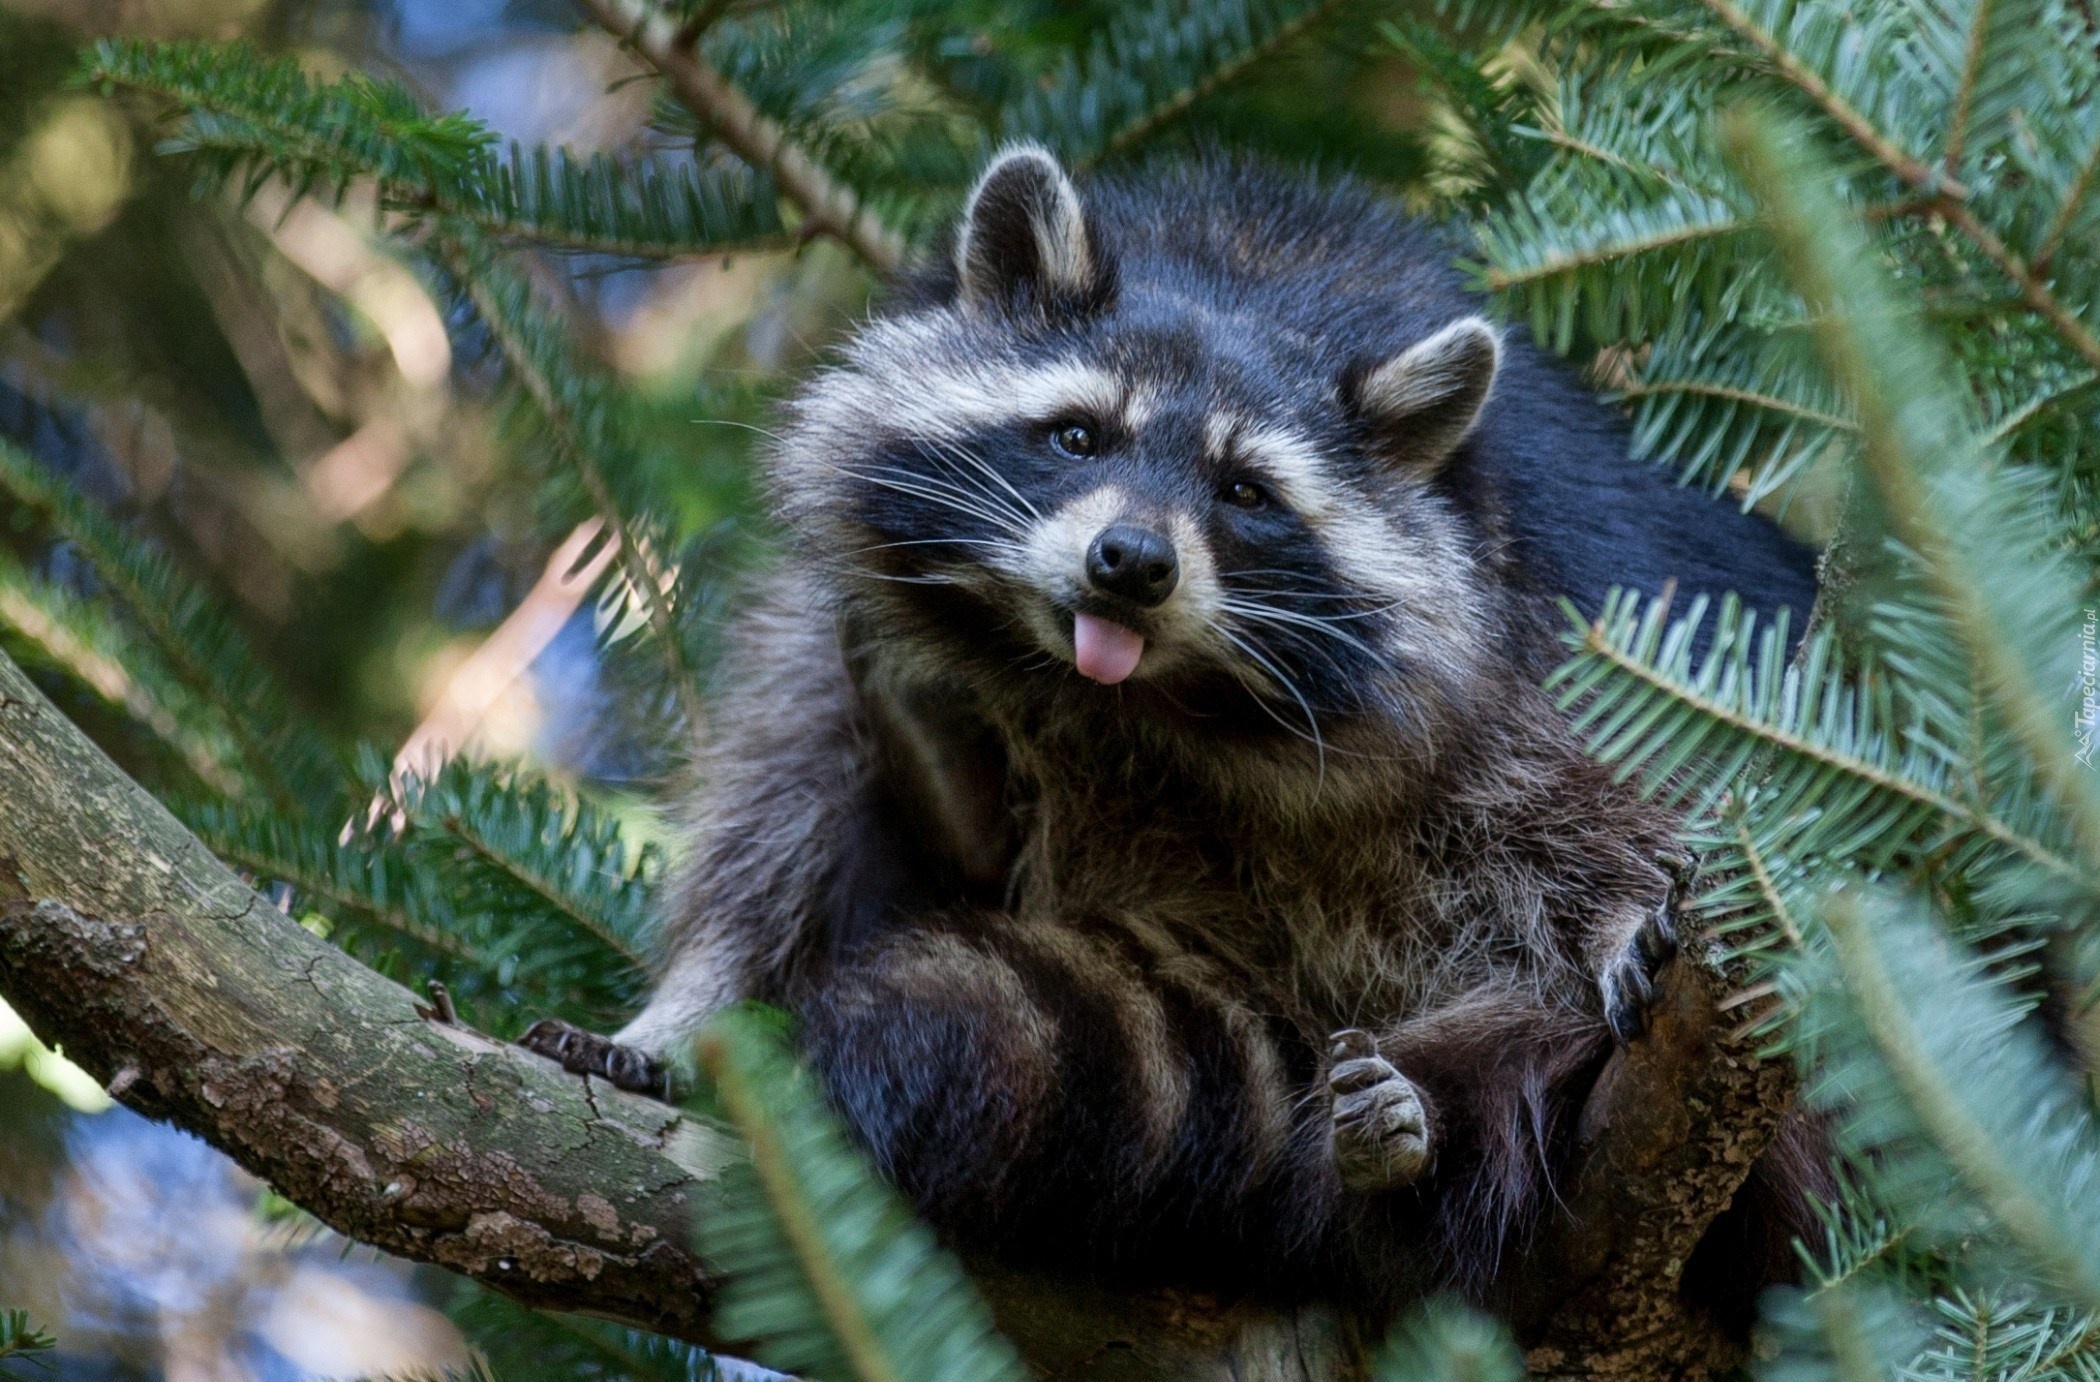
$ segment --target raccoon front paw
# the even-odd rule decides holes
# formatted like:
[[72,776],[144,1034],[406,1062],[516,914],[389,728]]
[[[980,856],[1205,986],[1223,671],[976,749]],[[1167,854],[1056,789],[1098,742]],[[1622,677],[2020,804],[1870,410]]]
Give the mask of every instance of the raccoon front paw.
[[1368,1033],[1350,1028],[1334,1035],[1328,1082],[1331,1099],[1334,1156],[1344,1187],[1352,1191],[1365,1193],[1401,1188],[1421,1177],[1431,1160],[1431,1130],[1427,1111],[1418,1088],[1378,1052]]
[[648,1054],[557,1019],[543,1019],[533,1024],[516,1042],[518,1046],[554,1060],[571,1072],[599,1077],[619,1088],[669,1101],[669,1072]]
[[1679,953],[1677,915],[1695,869],[1695,861],[1681,855],[1657,860],[1670,881],[1664,898],[1645,918],[1617,955],[1604,967],[1599,982],[1607,1023],[1619,1044],[1628,1044],[1645,1033],[1663,969]]

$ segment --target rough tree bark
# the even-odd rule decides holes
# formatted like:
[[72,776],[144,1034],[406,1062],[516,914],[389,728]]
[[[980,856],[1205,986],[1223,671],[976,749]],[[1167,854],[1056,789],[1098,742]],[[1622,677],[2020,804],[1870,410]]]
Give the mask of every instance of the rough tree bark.
[[704,1211],[735,1140],[660,1105],[572,1076],[510,1045],[418,1015],[415,997],[305,930],[245,885],[58,713],[3,654],[0,658],[0,991],[44,1041],[59,1045],[129,1107],[197,1133],[340,1231],[406,1257],[452,1267],[533,1303],[612,1315],[679,1336],[705,1340],[708,1277],[687,1248],[690,1215]]
[[[60,1046],[130,1107],[201,1135],[342,1233],[408,1258],[449,1266],[532,1304],[599,1315],[719,1348],[708,1314],[713,1279],[688,1246],[693,1216],[707,1213],[737,1146],[726,1132],[420,1012],[415,997],[304,930],[255,894],[83,736],[0,654],[0,991],[42,1038]],[[1717,1033],[1717,977],[1679,963],[1651,1036],[1610,1064],[1584,1117],[1584,1158],[1570,1186],[1571,1217],[1539,1250],[1540,1281],[1521,1320],[1541,1372],[1596,1380],[1694,1377],[1718,1359],[1711,1330],[1677,1304],[1676,1273],[1703,1229],[1731,1197],[1786,1102],[1785,1079]],[[1368,1344],[1360,1329],[1322,1309],[1281,1311],[1176,1292],[1121,1293],[979,1265],[978,1274],[1000,1322],[1045,1376],[1094,1382],[1332,1382],[1366,1376]]]

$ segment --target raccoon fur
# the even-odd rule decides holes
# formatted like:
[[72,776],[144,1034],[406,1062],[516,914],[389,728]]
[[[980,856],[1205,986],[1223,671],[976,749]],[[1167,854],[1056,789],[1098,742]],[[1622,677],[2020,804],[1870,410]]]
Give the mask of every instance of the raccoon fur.
[[904,283],[795,399],[769,464],[791,551],[736,631],[707,747],[660,988],[613,1042],[547,1022],[527,1042],[568,1064],[648,1089],[711,1012],[745,998],[784,1005],[837,1110],[886,1175],[954,1239],[1026,1259],[1282,1290],[1394,1296],[1443,1288],[1491,1301],[1511,1285],[1567,1154],[1573,1115],[1614,1043],[1639,1039],[1656,970],[1674,953],[1675,824],[1585,757],[1539,684],[1559,656],[1560,598],[1594,611],[1612,586],[1739,594],[1752,607],[1808,613],[1813,555],[1774,528],[1633,461],[1618,417],[1461,288],[1446,242],[1359,186],[1216,162],[1078,185],[1040,148],[1019,147],[982,174],[947,256]]

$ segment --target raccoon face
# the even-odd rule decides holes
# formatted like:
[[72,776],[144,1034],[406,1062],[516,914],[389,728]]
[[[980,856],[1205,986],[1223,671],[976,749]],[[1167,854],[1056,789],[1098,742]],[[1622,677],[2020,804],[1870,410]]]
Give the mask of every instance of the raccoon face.
[[1317,737],[1321,718],[1405,702],[1409,694],[1466,680],[1482,656],[1486,622],[1470,531],[1437,482],[1488,397],[1500,355],[1495,329],[1473,316],[1376,350],[1275,321],[1256,292],[1144,251],[1135,233],[1119,248],[1050,154],[1025,146],[996,158],[977,185],[931,306],[871,322],[799,401],[779,463],[788,522],[843,564],[850,593],[880,634],[1004,683],[1129,685],[1187,708],[1254,704],[1278,726]]

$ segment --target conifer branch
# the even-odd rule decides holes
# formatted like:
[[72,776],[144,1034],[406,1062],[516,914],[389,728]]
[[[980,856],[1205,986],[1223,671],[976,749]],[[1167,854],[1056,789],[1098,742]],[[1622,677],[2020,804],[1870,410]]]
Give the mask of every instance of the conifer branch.
[[697,727],[705,723],[698,669],[692,665],[668,593],[674,578],[653,548],[644,543],[636,530],[635,521],[618,498],[566,399],[548,374],[531,343],[524,338],[508,304],[496,292],[488,271],[455,242],[441,242],[440,251],[496,342],[512,372],[541,415],[553,447],[584,488],[595,509],[611,532],[630,586],[644,607],[654,640],[667,665],[674,692],[688,726]]
[[1048,85],[1024,91],[999,114],[998,139],[1035,139],[1050,145],[1075,168],[1088,168],[1143,141],[1194,107],[1196,103],[1278,53],[1339,7],[1341,0],[1218,0],[1193,6],[1173,0],[1154,0],[1124,7],[1076,53],[1065,56]]
[[[2008,1061],[1981,1069],[1974,1055],[1960,1068],[1950,1065],[1949,1045],[1969,1043],[2000,1024],[1963,1025],[1951,1043],[1944,1027],[1937,1034],[1919,1023],[1918,992],[1908,992],[1891,968],[1891,944],[1936,948],[1937,938],[1918,926],[1893,929],[1889,921],[1873,918],[1857,896],[1838,895],[1821,912],[1843,980],[1843,1000],[1859,1020],[1910,1112],[1995,1219],[2018,1240],[2044,1272],[2087,1308],[2100,1309],[2100,1245],[2078,1241],[2078,1216],[2066,1223],[2063,1206],[2047,1193],[2056,1177],[2037,1179],[2019,1154],[2028,1138],[2053,1159],[2062,1159],[2067,1179],[2078,1177],[2080,1159],[2092,1150],[2089,1124],[2083,1137],[2048,1127],[2052,1108],[2019,1109],[2035,1123],[2017,1130],[1994,1125],[1991,1102],[2030,1085],[2005,1078],[2015,1073]],[[1961,1089],[1963,1075],[1997,1075],[1996,1088]],[[1935,995],[1958,1003],[1967,996],[1957,987]]]
[[1790,948],[1798,951],[1804,942],[1803,930],[1771,872],[1768,861],[1744,818],[1738,812],[1734,820],[1734,842],[1750,872],[1755,888],[1768,914],[1779,927]]
[[[1951,406],[1945,368],[1923,339],[1898,329],[1901,316],[1875,274],[1855,228],[1839,215],[1830,194],[1814,181],[1820,172],[1794,153],[1770,124],[1740,112],[1729,120],[1725,137],[1748,182],[1772,211],[1771,226],[1794,282],[1814,314],[1813,330],[1832,375],[1845,386],[1859,413],[1864,440],[1860,455],[1896,534],[1917,554],[1960,639],[1986,673],[1981,688],[1996,705],[2065,816],[2070,832],[2088,861],[2100,861],[2100,796],[2089,773],[2065,750],[2041,649],[2015,635],[2036,618],[2035,600],[2059,600],[2065,610],[2076,608],[2071,579],[2046,565],[2034,534],[2019,531],[2033,518],[1987,467],[1962,414]],[[2006,599],[2011,581],[1992,582],[1985,566],[2019,552],[2024,537],[2030,559],[2019,567],[2036,582],[2017,602]],[[2094,361],[2100,364],[2100,341],[2093,341]],[[1968,208],[1950,201],[1949,214]],[[1976,545],[1987,534],[1989,551]]]
[[2001,445],[2015,435],[2032,419],[2072,396],[2100,382],[2100,370],[2090,370],[2064,381],[2032,398],[1997,421],[1984,436],[1992,446]]
[[1875,1267],[1888,1260],[1905,1247],[1912,1237],[1912,1229],[1882,1223],[1869,1240],[1848,1245],[1851,1249],[1835,1271],[1827,1271],[1820,1266],[1813,1268],[1816,1275],[1816,1292],[1842,1289],[1849,1283],[1863,1278]]
[[1842,98],[1829,84],[1772,34],[1751,20],[1732,0],[1698,0],[1727,29],[1750,44],[1781,78],[1798,89],[1848,136],[1906,184],[1922,193],[1957,201],[1969,195],[1967,188],[1940,170],[1908,154],[1881,134],[1872,121]]
[[623,40],[667,80],[680,99],[720,141],[749,164],[770,174],[784,195],[804,213],[809,225],[840,240],[880,273],[893,273],[902,265],[907,249],[902,239],[854,190],[839,181],[743,92],[706,61],[680,28],[649,0],[579,0],[601,26]]
[[[1944,215],[1990,259],[2016,287],[2027,306],[2047,320],[2080,355],[2100,368],[2100,336],[2058,298],[2045,279],[1978,216],[1969,202],[1970,191],[1953,177],[1951,156],[1947,169],[1937,168],[1910,155],[1893,143],[1773,35],[1749,19],[1731,0],[1699,0],[1728,29],[1752,45],[1780,77],[1798,89],[1853,141],[1924,199],[1918,208]],[[1987,0],[1980,8],[1974,43],[1979,47],[1990,6]],[[1957,151],[1966,120],[1957,117],[1950,147]],[[1957,110],[1966,111],[1966,95],[1975,73],[1967,72],[1963,99]],[[2075,199],[2067,199],[2060,218],[2075,205]],[[2053,250],[2054,240],[2045,236],[2045,243]]]
[[1743,222],[1732,219],[1669,225],[1635,237],[1602,240],[1586,246],[1550,251],[1527,263],[1511,266],[1491,265],[1483,276],[1484,285],[1492,292],[1505,293],[1524,289],[1542,282],[1603,265],[1697,243],[1725,239],[1742,233],[1748,226]]
[[1344,0],[1318,0],[1295,17],[1278,26],[1270,34],[1204,74],[1115,130],[1100,149],[1075,162],[1078,168],[1089,168],[1139,143],[1260,62],[1276,54],[1333,12]]
[[1588,625],[1579,649],[1630,682],[1670,699],[1696,715],[1707,718],[1734,734],[1848,776],[1875,789],[1926,808],[1964,829],[1972,830],[2081,888],[2091,885],[2089,876],[2078,863],[1989,813],[1938,790],[1855,755],[1846,754],[1816,740],[1752,716],[1665,675],[1628,651],[1610,636],[1602,619]]
[[280,809],[297,812],[310,800],[337,785],[334,750],[295,712],[277,678],[264,666],[248,638],[223,610],[174,566],[48,472],[36,459],[0,438],[0,491],[56,528],[79,547],[176,676],[202,705],[214,708],[245,769]]
[[[699,1227],[702,1247],[731,1274],[720,1305],[724,1326],[761,1336],[764,1361],[805,1376],[854,1378],[859,1382],[912,1382],[930,1372],[974,1382],[1017,1382],[1029,1374],[1009,1343],[995,1333],[983,1303],[957,1263],[908,1212],[892,1190],[877,1183],[832,1117],[812,1077],[793,1067],[779,1034],[733,1011],[720,1017],[698,1043],[697,1056],[711,1078],[720,1104],[747,1139],[750,1159],[733,1173],[735,1182],[753,1181],[764,1193],[732,1197],[730,1209]],[[882,1288],[870,1289],[870,1277],[888,1276]]]
[[[202,786],[223,795],[237,794],[246,787],[222,750],[227,747],[199,729],[194,699],[172,680],[157,683],[141,673],[150,656],[134,639],[125,637],[99,607],[66,596],[45,582],[32,580],[4,555],[0,553],[0,619],[79,681],[147,730],[176,753]],[[173,701],[182,700],[180,715]]]
[[435,953],[457,961],[493,969],[492,961],[456,935],[419,922],[400,906],[373,893],[345,886],[341,879],[279,851],[260,848],[253,841],[201,822],[197,831],[218,858],[257,877],[285,883],[309,897],[351,911],[360,922],[373,923]]
[[2100,1316],[2090,1316],[2070,1331],[2044,1354],[2037,1358],[2031,1366],[2030,1376],[2046,1378],[2065,1370],[2069,1364],[2079,1359],[2100,1357]]
[[1710,189],[1696,187],[1675,170],[1654,163],[1642,163],[1575,135],[1562,128],[1547,128],[1532,132],[1552,146],[1638,177],[1653,179],[1683,190],[1710,195]]
[[478,857],[533,894],[578,927],[591,935],[635,972],[644,974],[650,969],[649,958],[632,941],[576,897],[522,861],[497,847],[475,829],[472,820],[462,814],[447,812],[441,818],[442,827]]
[[27,1311],[19,1309],[0,1310],[0,1361],[17,1358],[44,1366],[33,1355],[55,1349],[58,1341],[50,1333],[34,1325]]
[[313,84],[293,60],[264,58],[243,42],[225,45],[108,40],[96,45],[81,68],[84,82],[149,94],[175,104],[186,114],[170,147],[196,154],[206,171],[225,180],[241,175],[243,192],[252,194],[262,174],[275,171],[297,194],[322,193],[340,201],[352,183],[370,182],[382,207],[418,217],[441,217],[495,236],[529,239],[558,250],[657,258],[786,244],[770,191],[760,178],[594,154],[580,161],[566,150],[512,146],[504,156],[494,152],[494,136],[478,122],[458,114],[427,115],[401,87],[353,76],[335,84]]

